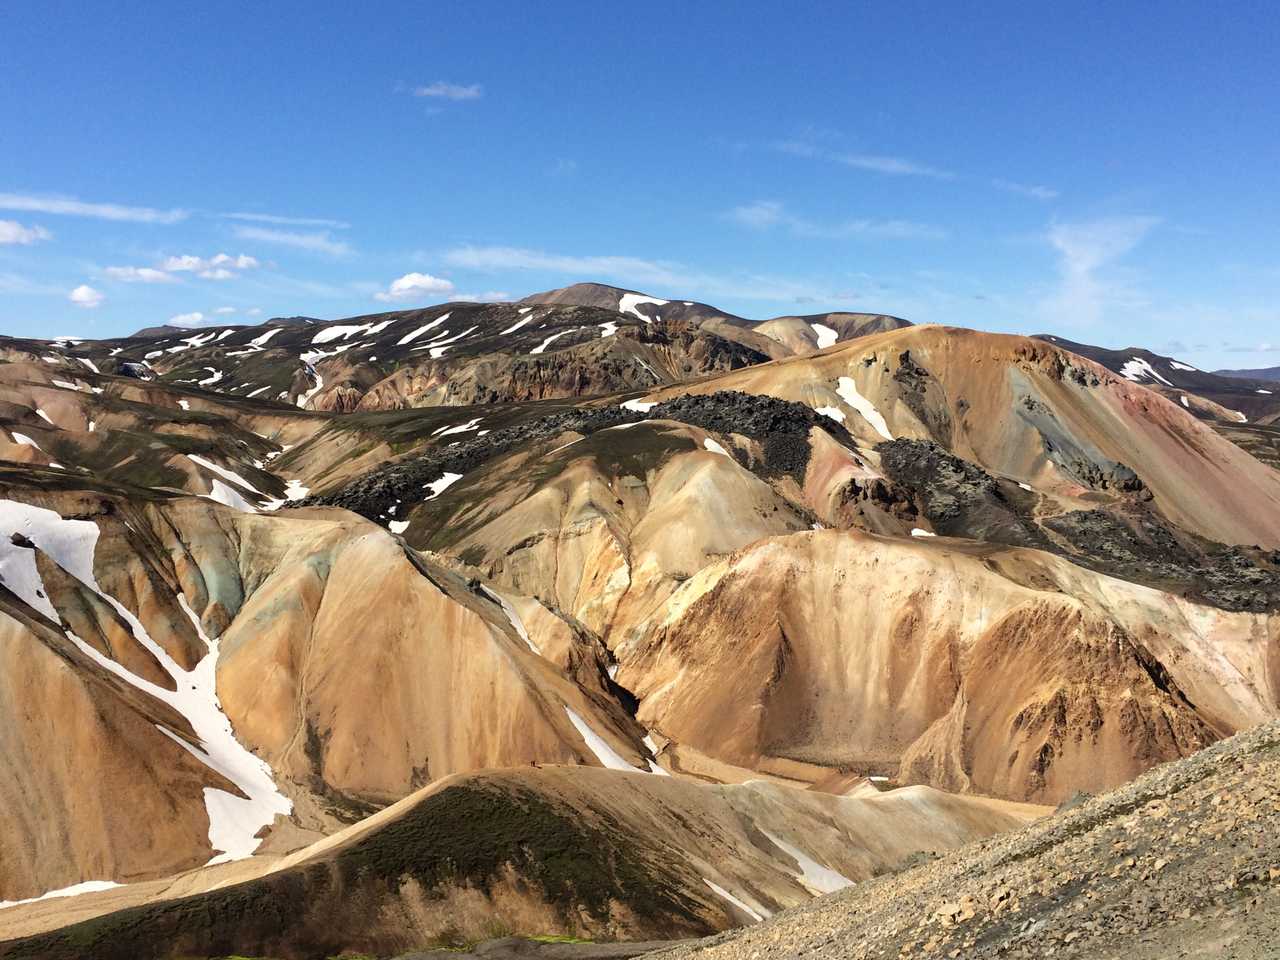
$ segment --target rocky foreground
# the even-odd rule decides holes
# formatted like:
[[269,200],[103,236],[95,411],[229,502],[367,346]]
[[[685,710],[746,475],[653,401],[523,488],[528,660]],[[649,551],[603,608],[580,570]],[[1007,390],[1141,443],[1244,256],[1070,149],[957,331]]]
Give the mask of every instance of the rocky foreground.
[[1280,952],[1280,724],[1274,721],[1218,743],[1188,759],[1158,767],[1131,784],[1013,833],[992,838],[896,875],[885,876],[777,915],[767,922],[655,954],[669,960],[696,956],[701,960],[778,957],[841,958],[948,957],[1070,958],[1148,960],[1178,957],[1275,958]]

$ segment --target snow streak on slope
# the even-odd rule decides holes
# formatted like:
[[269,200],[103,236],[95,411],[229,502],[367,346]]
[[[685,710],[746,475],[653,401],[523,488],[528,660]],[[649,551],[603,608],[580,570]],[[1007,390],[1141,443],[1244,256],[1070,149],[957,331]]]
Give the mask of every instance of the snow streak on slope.
[[220,466],[198,455],[187,454],[188,459],[253,493],[261,500],[269,499],[244,478],[235,472]]
[[567,706],[564,706],[566,713],[574,726],[582,737],[587,746],[605,768],[633,772],[639,772],[620,755],[584,721],[581,716]]
[[703,880],[712,891],[725,900],[737,907],[758,922],[764,921],[765,916],[712,881],[704,877]]
[[527,315],[527,310],[521,310],[525,315],[515,323],[499,333],[500,336],[513,333],[531,321],[533,317]]
[[803,886],[816,896],[842,889],[853,885],[853,881],[815,861],[801,850],[762,828],[761,832],[773,843],[796,860],[802,872],[798,879]]
[[216,787],[204,789],[211,847],[218,852],[211,864],[252,856],[260,842],[255,835],[279,815],[289,815],[293,803],[277,789],[269,766],[237,742],[229,718],[223,713],[216,691],[217,640],[209,639],[183,594],[176,599],[209,652],[190,671],[184,669],[150,636],[141,622],[129,609],[99,587],[93,569],[93,559],[100,530],[93,521],[66,520],[54,511],[9,500],[0,500],[0,578],[19,598],[57,624],[62,623],[40,578],[33,549],[12,543],[12,533],[22,534],[60,567],[107,603],[128,627],[132,635],[174,681],[173,691],[139,677],[66,629],[66,635],[86,657],[144,693],[172,707],[187,720],[198,742],[195,746],[161,725],[156,727],[213,770],[223,775],[243,793],[240,798]]
[[568,333],[573,332],[573,330],[563,330],[552,334],[545,339],[542,343],[530,351],[531,355],[535,355],[544,353],[550,344],[560,337]]
[[436,319],[414,330],[397,341],[397,346],[402,346],[410,343],[422,334],[444,323],[449,317],[451,313],[447,312]]
[[486,585],[482,585],[483,592],[500,605],[512,626],[531,651],[540,655],[540,650],[532,640],[519,614],[511,603],[504,597],[491,589]]
[[854,381],[851,377],[843,376],[839,378],[837,394],[850,406],[857,410],[870,425],[886,440],[894,440],[893,436],[889,430],[885,420],[871,401],[860,394]]
[[15,901],[0,901],[0,909],[52,899],[68,897],[120,887],[122,884],[112,881],[90,880],[63,888],[49,891],[39,896]]
[[298,397],[296,403],[299,408],[305,408],[307,402],[321,390],[323,386],[323,378],[315,368],[309,362],[305,365],[307,374],[315,378],[315,383],[313,387]]

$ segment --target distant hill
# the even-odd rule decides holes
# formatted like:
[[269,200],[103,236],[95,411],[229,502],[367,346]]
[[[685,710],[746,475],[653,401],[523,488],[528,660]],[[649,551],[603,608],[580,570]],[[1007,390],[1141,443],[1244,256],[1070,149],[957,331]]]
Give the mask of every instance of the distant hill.
[[[1177,398],[1186,407],[1192,404],[1181,395],[1183,391],[1225,408],[1225,413],[1242,422],[1266,421],[1280,411],[1280,390],[1273,390],[1274,379],[1248,376],[1256,371],[1238,371],[1231,375],[1203,371],[1190,364],[1137,347],[1113,349],[1075,342],[1053,335],[1041,334],[1034,337],[1095,361],[1130,381],[1142,384]],[[1276,368],[1275,376],[1280,378],[1280,368]]]
[[1276,382],[1280,382],[1280,366],[1275,367],[1250,369],[1222,370],[1213,371],[1216,375],[1231,378],[1260,380]]

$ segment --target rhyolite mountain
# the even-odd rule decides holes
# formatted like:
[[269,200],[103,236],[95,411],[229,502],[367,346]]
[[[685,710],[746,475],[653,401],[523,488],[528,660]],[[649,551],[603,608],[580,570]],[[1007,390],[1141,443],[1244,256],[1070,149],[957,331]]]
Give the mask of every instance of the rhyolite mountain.
[[1280,473],[1268,463],[1263,416],[1215,378],[1137,350],[1094,358],[1086,346],[846,313],[752,322],[705,305],[582,283],[511,304],[458,303],[336,321],[211,328],[100,341],[0,340],[0,895],[0,956],[379,956],[509,932],[619,940],[696,936],[759,920],[816,896],[1029,822],[1079,792],[1102,793],[1280,715]]

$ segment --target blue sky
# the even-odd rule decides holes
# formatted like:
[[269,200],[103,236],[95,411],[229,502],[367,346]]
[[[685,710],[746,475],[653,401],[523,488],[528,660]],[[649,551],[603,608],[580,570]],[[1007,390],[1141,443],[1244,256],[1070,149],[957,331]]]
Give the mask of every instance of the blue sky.
[[257,322],[272,315],[344,316],[468,297],[499,298],[590,279],[707,303],[752,317],[846,308],[1009,332],[1048,332],[1109,346],[1144,345],[1209,367],[1280,365],[1280,19],[1269,4],[1125,4],[495,3],[6,4],[0,33],[0,332],[36,336],[113,336],[182,316],[187,323]]

